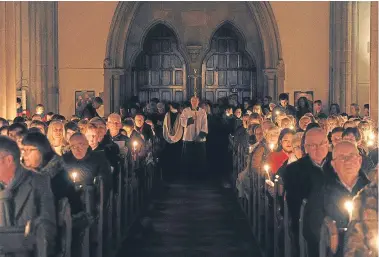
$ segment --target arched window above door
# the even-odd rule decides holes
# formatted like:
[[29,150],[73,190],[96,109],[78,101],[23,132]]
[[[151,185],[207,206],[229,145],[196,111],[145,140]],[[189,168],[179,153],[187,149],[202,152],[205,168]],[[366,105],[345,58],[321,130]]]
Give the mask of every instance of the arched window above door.
[[212,37],[210,50],[207,55],[202,66],[203,74],[202,73],[203,81],[203,97],[210,101],[215,102],[217,98],[226,97],[232,94],[237,94],[240,103],[244,97],[251,97],[256,94],[256,68],[250,56],[244,49],[244,43],[242,38],[237,31],[231,24],[227,23],[218,29]]
[[167,101],[181,101],[184,99],[185,77],[185,63],[183,58],[178,49],[177,40],[173,31],[163,24],[158,24],[151,29],[145,38],[143,45],[143,51],[137,56],[133,70],[134,78],[134,87],[138,94],[141,102],[146,102],[155,97]]

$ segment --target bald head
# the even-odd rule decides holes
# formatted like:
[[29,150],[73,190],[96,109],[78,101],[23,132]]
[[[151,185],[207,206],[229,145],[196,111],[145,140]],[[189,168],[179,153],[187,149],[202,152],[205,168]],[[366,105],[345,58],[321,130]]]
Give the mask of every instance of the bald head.
[[322,164],[328,153],[328,140],[326,134],[324,130],[316,127],[306,131],[305,136],[305,140],[304,145],[305,151],[314,162],[320,165]]
[[342,154],[348,152],[348,153],[352,153],[359,154],[358,148],[357,148],[355,144],[350,141],[345,140],[336,144],[334,148],[332,153],[333,155],[333,159],[339,158],[338,157]]
[[333,159],[331,163],[335,171],[340,179],[343,183],[352,187],[354,184],[361,168],[362,158],[359,154],[357,147],[352,142],[346,141],[342,141],[337,143],[333,150]]
[[87,152],[89,145],[88,141],[84,135],[80,133],[76,133],[72,135],[69,141],[70,146],[72,154],[73,154],[76,159],[80,160],[84,158]]

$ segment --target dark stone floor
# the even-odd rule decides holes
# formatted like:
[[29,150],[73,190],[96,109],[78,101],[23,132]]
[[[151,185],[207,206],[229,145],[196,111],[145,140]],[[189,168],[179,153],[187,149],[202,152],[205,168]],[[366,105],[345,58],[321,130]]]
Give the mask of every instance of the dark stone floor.
[[246,257],[252,256],[259,257],[260,253],[249,228],[247,221],[236,200],[231,189],[222,188],[221,183],[208,181],[181,181],[170,183],[167,187],[161,189],[159,194],[156,194],[145,216],[149,218],[143,219],[144,229],[137,229],[125,243],[119,256],[138,257]]

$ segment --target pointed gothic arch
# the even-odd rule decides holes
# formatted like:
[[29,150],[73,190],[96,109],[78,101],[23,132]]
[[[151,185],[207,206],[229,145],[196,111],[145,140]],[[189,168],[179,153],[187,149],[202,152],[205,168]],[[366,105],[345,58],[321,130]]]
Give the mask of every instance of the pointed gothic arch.
[[[122,97],[132,97],[132,92],[131,88],[132,83],[131,56],[136,55],[136,51],[131,52],[126,46],[126,42],[132,38],[140,38],[146,28],[140,27],[133,29],[138,32],[131,32],[136,13],[139,7],[143,5],[143,2],[119,2],[116,8],[111,25],[106,46],[106,54],[104,62],[104,84],[105,114],[118,108]],[[284,90],[284,64],[278,28],[276,22],[270,3],[266,2],[245,2],[251,17],[251,22],[253,22],[257,28],[261,45],[260,55],[263,56],[261,61],[257,65],[258,81],[263,84],[264,91],[263,94],[269,94],[275,96]],[[190,60],[188,53],[182,51],[184,60]],[[126,91],[121,93],[120,84],[127,85]],[[159,17],[164,17],[164,10],[156,10],[163,14]],[[186,49],[182,45],[179,49]],[[151,22],[156,22],[157,18]],[[203,51],[199,56],[203,56]],[[250,53],[254,60],[254,55]],[[179,42],[181,37],[178,37]]]

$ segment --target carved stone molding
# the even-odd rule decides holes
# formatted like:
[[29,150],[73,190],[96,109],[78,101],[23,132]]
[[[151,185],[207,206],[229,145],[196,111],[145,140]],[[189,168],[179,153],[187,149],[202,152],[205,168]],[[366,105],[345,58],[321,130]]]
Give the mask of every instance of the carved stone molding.
[[104,69],[111,68],[111,59],[110,58],[106,58],[105,60],[104,58],[103,65]]
[[274,80],[276,75],[277,75],[277,71],[278,73],[277,69],[264,69],[263,71],[265,76],[266,76],[268,80]]
[[186,46],[189,56],[190,54],[191,62],[196,62],[201,52],[202,48],[203,47],[199,45],[197,46],[187,45],[189,46]]
[[280,59],[276,68],[277,72],[277,76],[281,78],[284,78],[285,76],[285,68],[284,61],[281,59]]
[[112,75],[115,77],[119,77],[125,74],[125,70],[121,69],[112,69],[110,70]]

